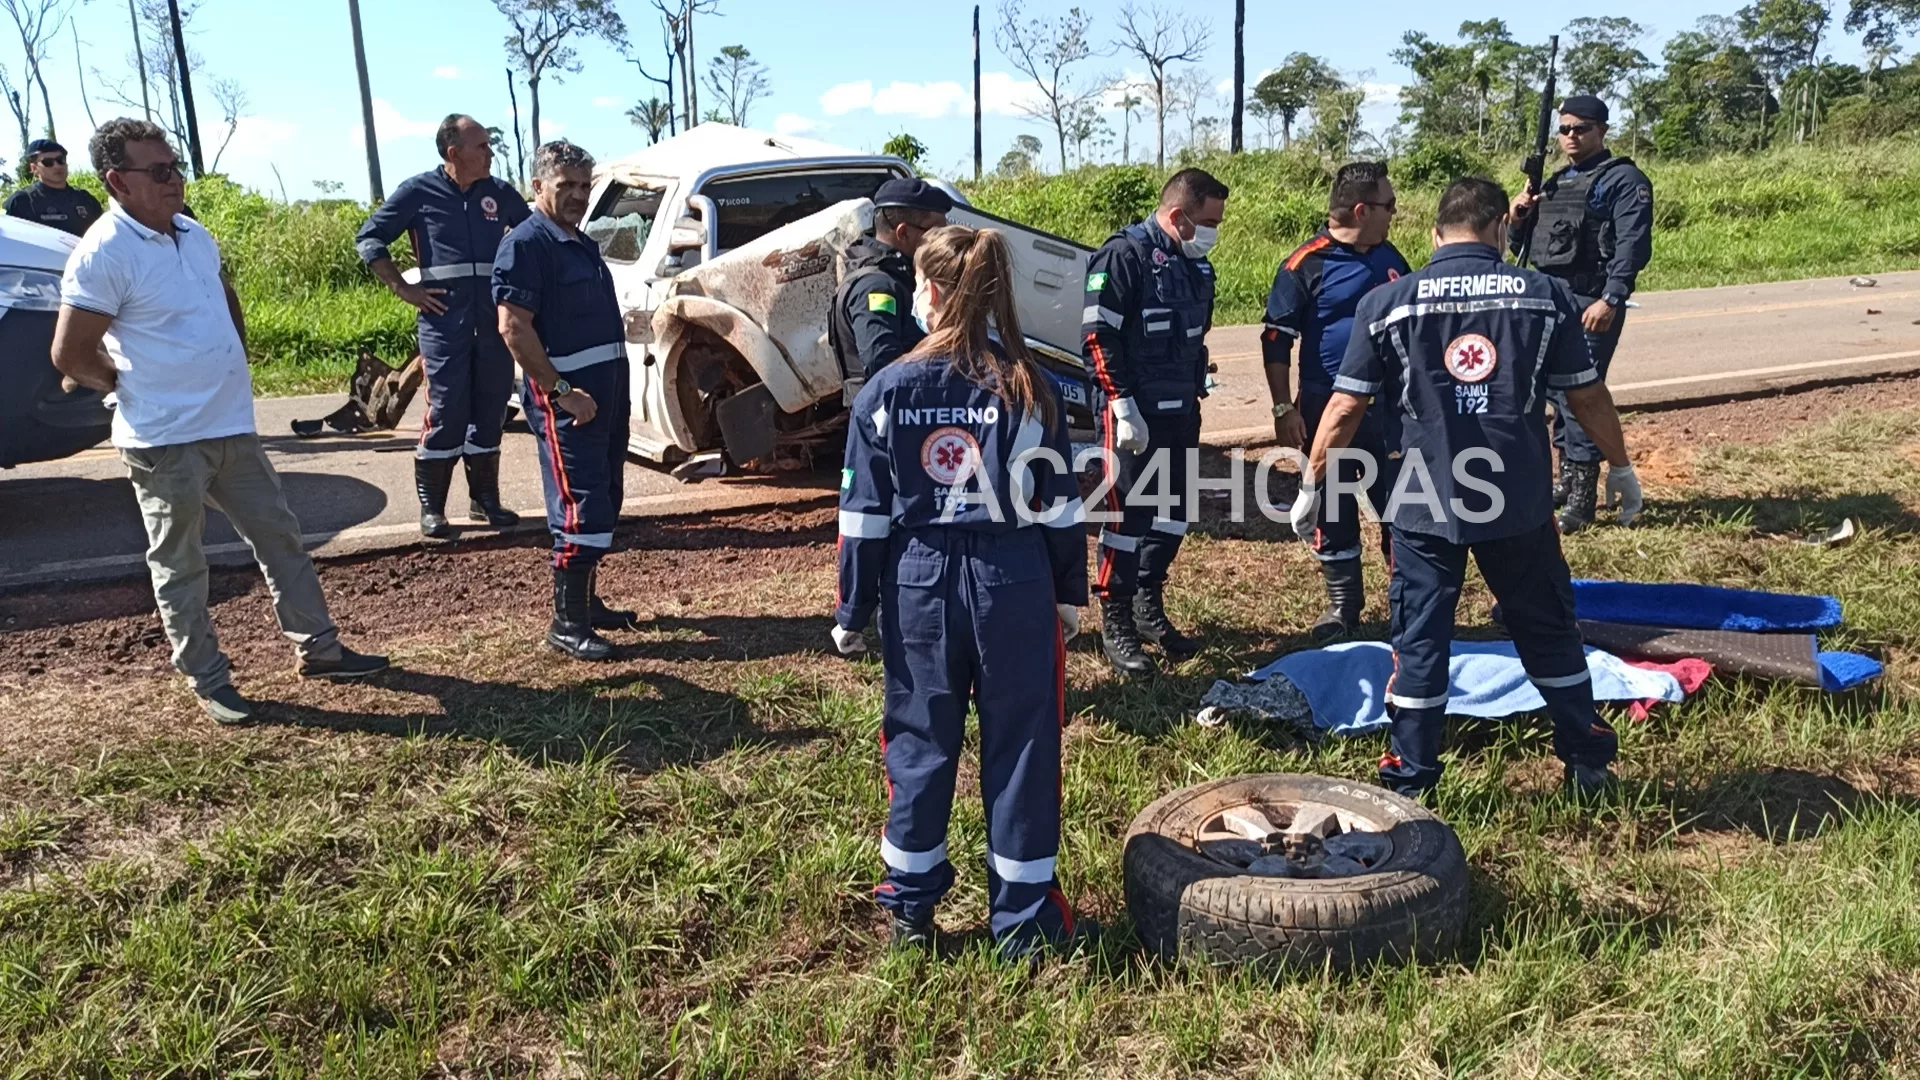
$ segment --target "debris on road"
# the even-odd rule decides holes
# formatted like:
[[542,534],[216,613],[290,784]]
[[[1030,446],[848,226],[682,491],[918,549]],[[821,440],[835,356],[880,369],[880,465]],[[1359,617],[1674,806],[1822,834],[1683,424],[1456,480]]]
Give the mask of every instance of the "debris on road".
[[1849,279],[1849,284],[1857,288],[1869,288],[1877,286],[1877,280],[1873,277],[1857,276]]

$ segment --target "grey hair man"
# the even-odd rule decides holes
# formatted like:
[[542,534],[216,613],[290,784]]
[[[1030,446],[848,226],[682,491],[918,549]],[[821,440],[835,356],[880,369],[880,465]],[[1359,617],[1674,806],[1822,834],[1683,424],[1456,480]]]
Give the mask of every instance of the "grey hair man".
[[597,631],[637,628],[634,613],[610,609],[596,597],[597,564],[612,549],[622,496],[629,413],[629,372],[623,319],[608,269],[597,244],[580,231],[593,179],[593,158],[577,145],[560,140],[542,145],[536,153],[535,211],[505,238],[493,260],[492,289],[501,335],[525,377],[521,398],[538,445],[553,549],[553,620],[546,640],[550,647],[578,660],[609,660],[614,649]]
[[54,366],[74,381],[118,397],[111,432],[137,496],[149,540],[147,559],[158,608],[175,663],[215,721],[232,724],[251,719],[253,707],[231,684],[229,660],[220,648],[208,612],[208,567],[202,545],[206,506],[221,510],[248,545],[268,581],[280,630],[296,646],[300,676],[352,680],[387,668],[386,658],[359,654],[341,645],[300,529],[256,432],[241,306],[223,272],[218,246],[204,228],[183,214],[185,183],[178,158],[162,129],[148,121],[120,118],[101,126],[89,144],[93,164],[115,204],[72,252],[66,268],[53,349]]

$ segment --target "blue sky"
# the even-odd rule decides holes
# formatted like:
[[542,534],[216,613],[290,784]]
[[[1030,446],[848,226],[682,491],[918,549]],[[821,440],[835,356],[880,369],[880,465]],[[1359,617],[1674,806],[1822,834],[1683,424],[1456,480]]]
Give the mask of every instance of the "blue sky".
[[[702,64],[723,45],[742,44],[768,65],[773,92],[753,109],[751,124],[865,149],[879,147],[892,132],[910,131],[931,147],[930,166],[948,176],[971,168],[971,4],[933,0],[893,7],[849,0],[720,0],[721,14],[702,18],[695,33]],[[297,199],[316,194],[315,181],[340,181],[351,196],[367,194],[346,0],[204,0],[188,36],[206,64],[195,85],[209,160],[224,133],[209,81],[219,75],[243,86],[250,102],[221,168],[247,186]],[[490,124],[508,125],[503,19],[488,0],[361,0],[387,187],[434,164],[431,128],[448,111],[470,112]],[[1249,0],[1247,42],[1249,80],[1296,49],[1315,53],[1373,86],[1370,127],[1392,123],[1394,91],[1410,77],[1387,58],[1404,29],[1416,29],[1450,40],[1463,17],[1503,17],[1522,40],[1543,40],[1579,12],[1505,0],[1470,6],[1376,0],[1356,19],[1345,5]],[[631,64],[603,44],[581,47],[584,72],[543,86],[544,134],[563,134],[605,159],[644,146],[645,134],[625,120],[624,109],[653,91]],[[106,85],[118,81],[138,99],[129,64],[131,37],[122,0],[91,0],[75,18],[95,118],[126,113]],[[988,93],[985,140],[988,167],[1024,132],[1048,139],[1050,128],[1018,114],[1021,81],[988,34],[983,61]],[[1653,31],[1643,49],[1656,56],[1660,42],[1705,14],[1728,14],[1736,0],[1615,0],[1604,13],[1630,16]],[[46,68],[62,140],[84,157],[85,115],[71,34],[64,34]],[[1210,23],[1213,42],[1201,66],[1221,88],[1231,73],[1231,0],[1164,0],[1186,17]],[[621,0],[633,39],[651,63],[659,61],[657,21],[643,0]],[[1112,39],[1119,0],[1082,0],[1102,44]],[[1084,74],[1140,72],[1118,55],[1083,63]],[[1029,15],[1063,12],[1065,0],[1026,0]],[[1843,37],[1834,42],[1836,59],[1858,60],[1858,43]],[[18,81],[19,51],[0,43],[0,61]],[[1136,132],[1134,158],[1151,149]],[[981,17],[990,28],[996,7],[988,2]],[[1208,110],[1224,117],[1226,98]]]

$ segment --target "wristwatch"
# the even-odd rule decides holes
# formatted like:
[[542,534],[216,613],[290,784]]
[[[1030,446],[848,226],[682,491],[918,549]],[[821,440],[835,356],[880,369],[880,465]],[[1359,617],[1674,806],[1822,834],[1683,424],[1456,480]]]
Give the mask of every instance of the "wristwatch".
[[1285,402],[1276,404],[1272,407],[1272,414],[1275,419],[1283,418],[1294,410],[1294,405],[1290,402]]
[[572,392],[573,388],[569,382],[563,378],[558,378],[549,394],[554,397],[566,396]]

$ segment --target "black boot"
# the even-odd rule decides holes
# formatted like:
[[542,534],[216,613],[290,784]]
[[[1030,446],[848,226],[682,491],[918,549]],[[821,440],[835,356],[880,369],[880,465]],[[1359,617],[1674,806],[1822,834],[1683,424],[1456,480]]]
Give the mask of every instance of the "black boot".
[[554,617],[547,636],[547,643],[556,650],[578,660],[589,661],[603,661],[611,658],[613,651],[611,644],[598,636],[591,625],[591,571],[586,568],[557,568],[553,570]]
[[1159,645],[1171,659],[1184,660],[1198,653],[1200,645],[1173,626],[1165,610],[1163,587],[1141,585],[1132,605],[1135,628],[1142,640]]
[[639,617],[634,611],[612,609],[603,602],[597,593],[597,566],[590,573],[589,591],[591,596],[590,621],[593,630],[619,630],[624,631],[637,630],[641,627]]
[[1559,457],[1552,487],[1553,505],[1557,509],[1565,505],[1567,497],[1566,464],[1564,457]]
[[455,534],[445,515],[445,506],[456,462],[453,458],[415,459],[416,490],[421,506],[420,528],[423,536],[430,539],[447,539]]
[[1130,677],[1151,674],[1155,669],[1155,664],[1145,651],[1134,623],[1131,601],[1103,601],[1103,651],[1117,672]]
[[1557,518],[1560,533],[1570,535],[1591,525],[1595,518],[1600,470],[1599,462],[1568,461],[1564,467],[1567,496],[1565,506]]
[[1329,599],[1328,606],[1310,631],[1311,640],[1318,645],[1323,645],[1351,635],[1357,627],[1365,604],[1364,582],[1361,559],[1355,558],[1320,563]]
[[465,455],[464,459],[469,498],[469,519],[497,528],[506,528],[519,524],[519,515],[505,508],[501,503],[499,489],[500,452],[496,451],[491,453]]

